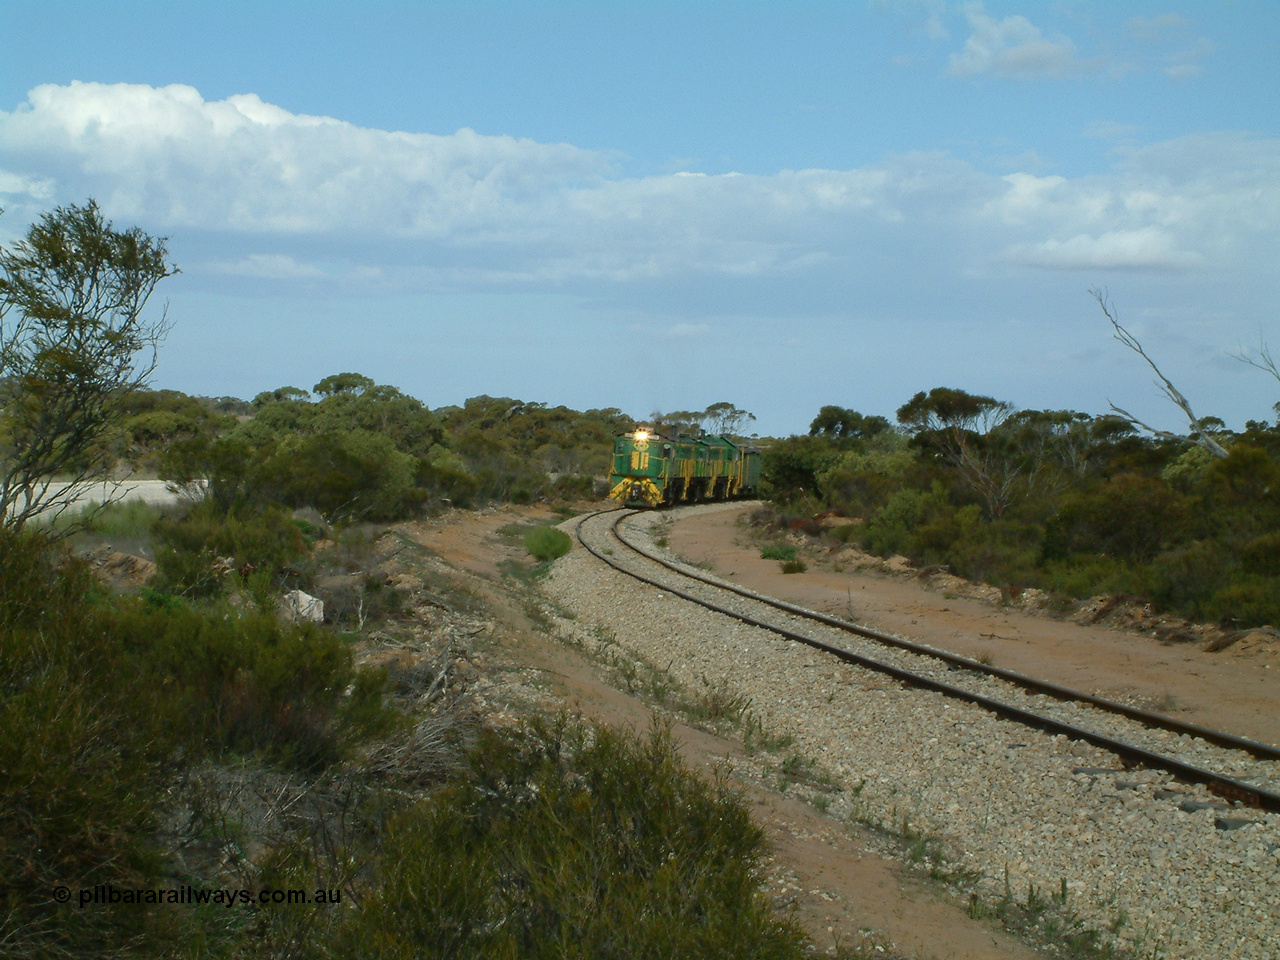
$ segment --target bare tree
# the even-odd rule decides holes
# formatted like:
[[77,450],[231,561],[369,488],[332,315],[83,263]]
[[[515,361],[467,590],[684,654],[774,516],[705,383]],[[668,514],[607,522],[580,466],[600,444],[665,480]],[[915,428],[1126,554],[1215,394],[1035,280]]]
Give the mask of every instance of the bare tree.
[[168,332],[167,310],[151,321],[141,316],[157,283],[178,271],[167,261],[166,240],[153,238],[136,228],[119,233],[106,221],[92,199],[84,206],[60,207],[31,226],[25,239],[0,252],[0,523],[18,530],[37,515],[56,516],[72,505],[87,483],[107,476],[114,460],[106,440],[120,417],[124,398],[146,384],[155,366],[157,346]]
[[[1114,338],[1139,355],[1151,368],[1158,378],[1156,383],[1164,394],[1184,413],[1188,420],[1192,441],[1214,456],[1225,459],[1229,453],[1212,436],[1207,429],[1207,418],[1198,418],[1187,399],[1162,372],[1155,363],[1145,352],[1139,341],[1118,321],[1118,315],[1105,289],[1093,288],[1089,292],[1097,302],[1113,328]],[[1181,439],[1178,435],[1153,428],[1139,420],[1126,411],[1109,402],[1111,410],[1129,422],[1158,436],[1171,439]]]
[[[1268,373],[1278,381],[1280,381],[1280,369],[1271,354],[1265,341],[1260,339],[1257,360],[1243,351],[1232,355],[1235,359]],[[1274,405],[1275,412],[1280,415],[1280,401]]]

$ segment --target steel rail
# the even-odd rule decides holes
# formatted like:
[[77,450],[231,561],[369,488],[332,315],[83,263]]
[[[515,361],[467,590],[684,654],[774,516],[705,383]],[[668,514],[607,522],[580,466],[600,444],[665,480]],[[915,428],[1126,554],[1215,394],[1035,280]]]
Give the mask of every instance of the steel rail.
[[1135,720],[1145,725],[1199,738],[1217,745],[1246,752],[1260,759],[1280,761],[1280,748],[1271,745],[1193,724],[1150,711],[1079,691],[901,638],[767,596],[687,570],[628,541],[615,528],[614,535],[631,550],[678,574],[768,605],[797,616],[815,621],[890,646],[937,659],[958,667],[998,678],[1032,691],[1067,701],[1080,701]]
[[[586,515],[575,526],[576,537],[588,552],[615,570],[683,599],[751,626],[760,628],[827,653],[847,662],[890,676],[905,684],[933,691],[952,698],[977,705],[997,715],[1045,732],[1087,742],[1112,752],[1130,764],[1165,770],[1186,781],[1203,784],[1218,795],[1273,812],[1280,812],[1280,794],[1261,788],[1107,736],[893,666],[714,603],[631,570],[591,546],[583,537],[582,528],[586,521],[623,508]],[[617,531],[618,524],[638,511],[629,511],[614,520],[609,529],[619,543],[650,560],[656,559],[626,541]],[[740,591],[689,573],[661,561],[654,561],[680,575],[735,593]],[[922,646],[918,652],[936,657],[936,651]],[[834,625],[851,626],[841,621],[835,621]]]

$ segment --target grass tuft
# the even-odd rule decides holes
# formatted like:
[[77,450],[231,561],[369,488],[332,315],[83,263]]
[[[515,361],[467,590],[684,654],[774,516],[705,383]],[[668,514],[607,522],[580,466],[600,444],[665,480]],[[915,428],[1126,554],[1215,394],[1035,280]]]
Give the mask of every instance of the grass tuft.
[[539,526],[525,534],[523,540],[526,551],[540,562],[549,562],[567,554],[572,546],[571,538],[563,531],[551,526]]

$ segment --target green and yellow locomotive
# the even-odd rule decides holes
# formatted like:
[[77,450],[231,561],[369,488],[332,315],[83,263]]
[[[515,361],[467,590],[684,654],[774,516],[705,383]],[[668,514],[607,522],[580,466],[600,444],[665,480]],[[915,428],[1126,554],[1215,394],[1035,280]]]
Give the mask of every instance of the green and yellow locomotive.
[[758,448],[741,445],[725,437],[663,436],[658,430],[640,427],[633,432],[616,437],[610,481],[610,498],[620,503],[653,507],[755,496],[760,483],[761,457]]

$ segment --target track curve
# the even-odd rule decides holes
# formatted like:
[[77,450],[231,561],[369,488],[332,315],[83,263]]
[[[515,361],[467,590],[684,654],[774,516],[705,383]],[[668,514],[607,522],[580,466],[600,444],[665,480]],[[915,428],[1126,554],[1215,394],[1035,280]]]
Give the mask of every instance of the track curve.
[[1203,784],[1218,795],[1270,811],[1280,812],[1280,793],[1193,764],[1079,725],[1020,707],[1012,703],[849,650],[805,633],[732,608],[632,569],[587,542],[582,530],[589,520],[619,514],[608,526],[614,544],[684,580],[760,604],[785,615],[813,622],[916,656],[944,662],[949,670],[963,670],[1061,701],[1078,703],[1183,737],[1195,738],[1264,760],[1280,760],[1280,748],[1187,723],[924,646],[775,599],[688,570],[631,543],[618,530],[622,521],[640,512],[617,508],[580,517],[574,531],[580,544],[597,559],[621,573],[720,614],[814,648],[853,664],[887,675],[900,682],[933,691],[1044,732],[1084,741],[1112,752],[1129,765],[1161,769],[1185,781]]

